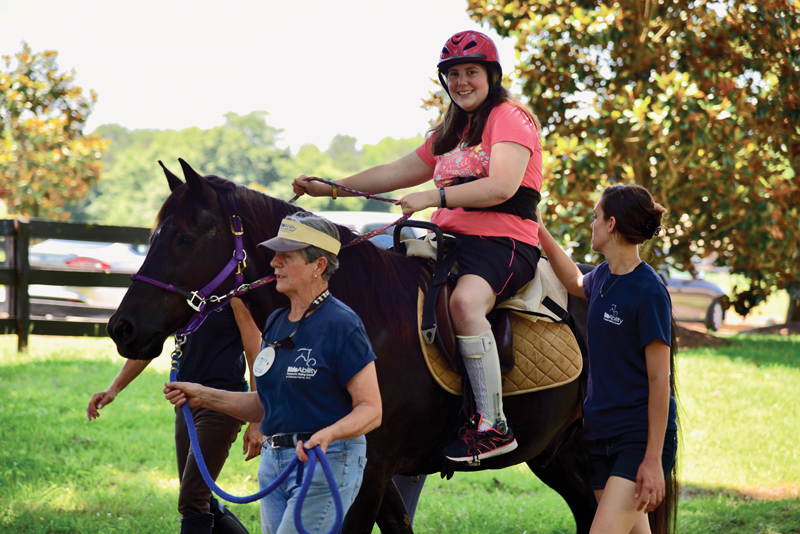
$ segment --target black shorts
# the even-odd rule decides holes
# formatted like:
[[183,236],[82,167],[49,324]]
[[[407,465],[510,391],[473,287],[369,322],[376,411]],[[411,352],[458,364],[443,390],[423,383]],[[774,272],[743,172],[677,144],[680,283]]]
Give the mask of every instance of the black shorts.
[[[647,431],[629,433],[609,438],[585,441],[592,472],[591,480],[594,491],[604,489],[609,476],[617,476],[635,482],[637,473],[645,455],[647,440]],[[662,453],[662,466],[666,480],[674,467],[677,448],[677,433],[673,430],[667,430]]]
[[458,256],[456,277],[468,274],[477,275],[488,282],[496,296],[496,304],[513,297],[522,287],[533,279],[541,253],[538,247],[506,237],[492,237],[468,235],[451,232],[444,233],[455,236],[460,241]]

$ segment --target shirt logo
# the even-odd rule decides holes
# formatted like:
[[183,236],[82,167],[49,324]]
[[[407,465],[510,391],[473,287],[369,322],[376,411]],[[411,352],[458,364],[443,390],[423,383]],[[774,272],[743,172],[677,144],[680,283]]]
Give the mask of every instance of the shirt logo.
[[297,366],[288,366],[286,376],[286,378],[303,379],[310,379],[314,377],[317,372],[317,369],[313,368],[317,363],[315,359],[310,356],[312,349],[298,349],[299,355],[295,360],[296,363],[299,359],[302,363],[303,367]]
[[604,313],[603,317],[605,321],[609,322],[618,326],[622,324],[623,320],[618,317],[618,313],[616,309],[616,304],[613,304],[608,312]]

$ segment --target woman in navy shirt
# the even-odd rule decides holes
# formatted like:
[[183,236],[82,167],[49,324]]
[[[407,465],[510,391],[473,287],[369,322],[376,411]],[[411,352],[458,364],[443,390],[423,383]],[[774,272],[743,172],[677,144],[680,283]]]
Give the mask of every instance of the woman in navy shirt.
[[587,398],[584,403],[584,434],[592,468],[592,483],[599,506],[590,532],[650,533],[647,513],[655,510],[667,495],[666,479],[671,476],[677,447],[676,407],[670,384],[671,364],[670,350],[672,309],[670,297],[659,275],[639,257],[638,246],[659,233],[664,210],[642,186],[617,184],[604,190],[594,209],[595,218],[592,224],[592,249],[604,255],[606,261],[584,276],[540,222],[540,242],[560,280],[571,294],[589,300],[588,329],[589,373]]
[[[325,452],[336,479],[345,513],[353,502],[360,486],[366,461],[366,433],[380,425],[382,408],[372,348],[361,320],[352,310],[328,292],[328,280],[338,266],[339,234],[333,223],[309,213],[299,212],[284,218],[277,237],[260,244],[276,252],[271,264],[275,271],[277,290],[289,298],[292,306],[273,312],[264,330],[262,350],[252,367],[258,392],[234,393],[181,382],[167,383],[164,392],[172,404],[208,407],[247,421],[260,421],[260,431],[267,437],[262,448],[259,483],[262,488],[271,484],[295,456],[307,462],[306,450],[318,445]],[[265,534],[296,532],[293,516],[300,485],[290,478],[260,501],[262,529]],[[335,520],[333,498],[322,469],[317,469],[301,513],[303,523],[310,532],[329,532]]]

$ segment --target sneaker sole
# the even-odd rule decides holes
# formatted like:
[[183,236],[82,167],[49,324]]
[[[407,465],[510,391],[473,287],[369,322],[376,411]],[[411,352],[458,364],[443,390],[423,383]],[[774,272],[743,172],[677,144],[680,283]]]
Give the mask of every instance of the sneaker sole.
[[[486,459],[513,451],[518,447],[517,441],[515,439],[514,441],[502,447],[497,448],[477,456],[478,460]],[[445,456],[450,460],[456,462],[466,462],[474,460],[474,456],[460,457],[453,457]]]

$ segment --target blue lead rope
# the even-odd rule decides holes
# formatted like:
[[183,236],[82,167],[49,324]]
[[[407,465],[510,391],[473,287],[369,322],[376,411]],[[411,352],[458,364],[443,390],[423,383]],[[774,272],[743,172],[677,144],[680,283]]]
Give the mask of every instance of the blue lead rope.
[[[321,464],[334,500],[336,514],[334,524],[328,534],[338,533],[343,521],[343,508],[340,494],[331,469],[324,452],[318,445],[307,451],[309,459],[307,473],[303,479],[304,465],[296,455],[283,472],[267,487],[252,495],[241,497],[232,495],[219,488],[209,473],[201,451],[191,411],[187,402],[182,407],[196,463],[207,486],[219,496],[227,501],[239,504],[249,503],[260,499],[270,493],[289,477],[292,471],[297,467],[296,483],[302,484],[294,512],[294,520],[296,529],[302,534],[309,534],[302,524],[302,506],[312,481],[317,459]],[[176,363],[173,359],[173,367],[170,373],[170,381],[177,382],[177,371],[175,367]]]

